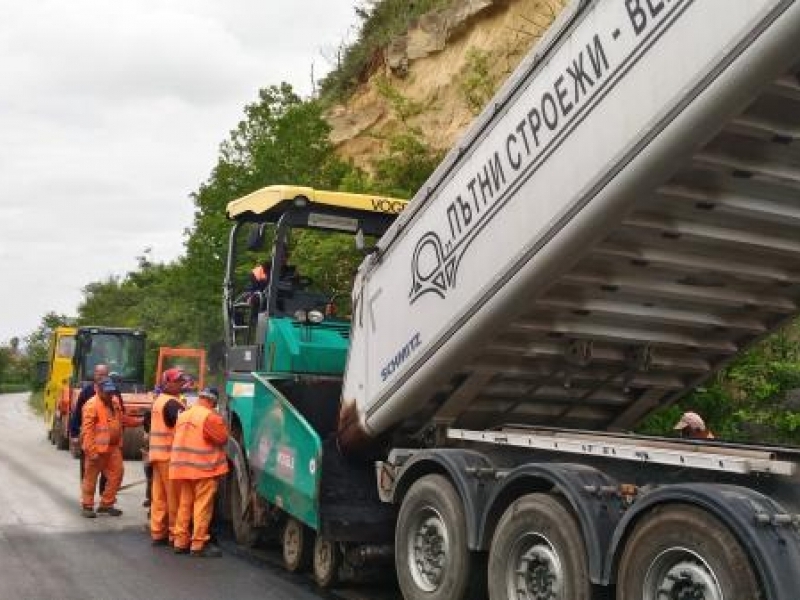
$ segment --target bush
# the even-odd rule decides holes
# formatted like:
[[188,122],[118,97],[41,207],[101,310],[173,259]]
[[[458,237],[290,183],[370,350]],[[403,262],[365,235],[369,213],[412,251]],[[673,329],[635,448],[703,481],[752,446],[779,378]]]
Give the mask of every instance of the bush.
[[0,394],[4,394],[25,392],[30,390],[29,384],[21,383],[2,383],[0,386]]
[[38,415],[44,415],[44,396],[43,392],[32,392],[28,400],[28,403],[31,409]]
[[459,87],[463,95],[465,101],[473,115],[478,115],[495,93],[496,83],[490,72],[489,54],[478,49],[472,48],[467,53],[465,64],[461,71]]
[[704,387],[688,395],[677,404],[657,411],[647,418],[638,429],[642,433],[659,435],[672,434],[672,428],[684,410],[692,410],[701,414],[718,438],[746,443],[768,443],[797,445],[800,438],[800,349],[798,343],[797,323],[765,339],[737,359]]
[[419,17],[434,10],[450,6],[454,0],[418,0],[411,2],[404,0],[365,0],[362,5],[356,7],[356,14],[362,22],[357,41],[341,50],[338,66],[319,82],[319,97],[327,103],[336,103],[348,97],[360,82],[365,81],[377,65],[383,65],[383,51],[393,38],[405,33]]

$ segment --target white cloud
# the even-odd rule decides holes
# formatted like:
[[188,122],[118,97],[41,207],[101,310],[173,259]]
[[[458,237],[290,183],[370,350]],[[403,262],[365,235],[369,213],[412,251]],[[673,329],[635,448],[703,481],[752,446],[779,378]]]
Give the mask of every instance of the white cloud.
[[194,208],[188,196],[210,175],[220,144],[241,118],[244,105],[255,100],[258,88],[289,81],[301,95],[310,94],[312,61],[318,79],[329,67],[320,50],[338,46],[353,28],[355,0],[124,0],[109,2],[105,0],[0,0],[0,132],[0,275],[5,293],[0,321],[0,342],[32,331],[49,309],[73,315],[85,284],[131,271],[144,248],[152,247],[155,260],[172,260],[182,252],[183,230],[191,224]]

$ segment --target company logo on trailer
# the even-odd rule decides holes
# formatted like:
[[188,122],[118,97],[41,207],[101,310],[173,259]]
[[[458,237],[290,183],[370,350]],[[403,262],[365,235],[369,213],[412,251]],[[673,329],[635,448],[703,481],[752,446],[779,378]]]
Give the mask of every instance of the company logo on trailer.
[[459,162],[460,171],[466,175],[466,180],[443,191],[450,198],[438,200],[434,206],[441,212],[436,219],[441,225],[424,233],[415,246],[411,263],[412,279],[409,299],[410,305],[428,293],[443,299],[457,286],[459,266],[471,244],[512,199],[529,202],[541,201],[516,193],[538,171],[603,99],[627,74],[630,66],[652,49],[661,35],[682,17],[692,0],[675,0],[670,4],[626,0],[623,9],[618,11],[617,20],[602,30],[588,31],[583,40],[569,45],[577,49],[571,56],[553,57],[552,73],[545,70],[507,107],[509,112],[485,138],[477,138],[475,144],[486,143],[487,149],[467,156]]

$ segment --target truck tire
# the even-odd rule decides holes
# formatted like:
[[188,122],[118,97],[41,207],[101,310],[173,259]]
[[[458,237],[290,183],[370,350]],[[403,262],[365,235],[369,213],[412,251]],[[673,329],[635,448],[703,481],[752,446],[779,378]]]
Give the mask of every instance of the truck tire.
[[289,517],[286,522],[282,534],[282,553],[285,568],[292,573],[306,571],[311,564],[313,548],[313,532],[302,523],[293,517]]
[[403,499],[400,507],[395,534],[395,559],[398,581],[405,600],[463,600],[485,597],[485,571],[475,553],[470,552],[467,545],[466,521],[461,499],[449,480],[439,474],[432,474],[421,478],[413,484]]
[[313,575],[316,582],[321,588],[329,588],[336,584],[338,580],[339,568],[341,561],[341,554],[337,543],[321,535],[317,535],[314,543],[313,556]]
[[729,530],[717,519],[702,509],[687,505],[674,504],[656,508],[639,522],[625,545],[617,576],[617,600],[668,600],[691,597],[700,600],[750,600],[763,597],[747,554]]
[[227,494],[229,501],[228,510],[235,541],[240,545],[244,547],[251,548],[257,544],[259,537],[259,532],[247,518],[243,513],[242,504],[242,495],[240,491],[234,464],[231,468],[226,479],[227,486]]
[[584,542],[578,523],[571,512],[562,501],[552,495],[537,493],[524,496],[515,501],[504,513],[494,533],[489,556],[489,594],[490,600],[515,600],[522,598],[533,600],[591,600],[592,591]]

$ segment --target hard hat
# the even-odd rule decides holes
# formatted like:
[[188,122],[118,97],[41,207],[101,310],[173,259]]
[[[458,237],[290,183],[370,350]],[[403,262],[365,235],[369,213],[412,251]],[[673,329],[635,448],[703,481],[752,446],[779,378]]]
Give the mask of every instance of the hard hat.
[[186,380],[186,375],[181,369],[177,368],[171,368],[164,371],[162,375],[162,385],[165,384],[178,382],[182,382]]
[[706,426],[703,419],[696,413],[691,411],[688,411],[683,414],[678,422],[673,429],[680,430],[687,428],[694,430],[705,430]]
[[216,403],[219,399],[219,394],[217,388],[211,387],[207,387],[199,392],[199,397],[208,399]]
[[99,385],[100,391],[104,392],[113,393],[118,391],[117,387],[114,381],[109,377],[105,377],[107,378],[102,379]]

